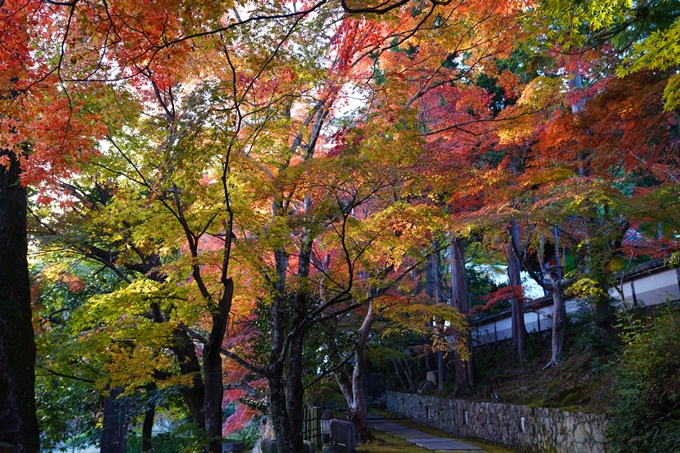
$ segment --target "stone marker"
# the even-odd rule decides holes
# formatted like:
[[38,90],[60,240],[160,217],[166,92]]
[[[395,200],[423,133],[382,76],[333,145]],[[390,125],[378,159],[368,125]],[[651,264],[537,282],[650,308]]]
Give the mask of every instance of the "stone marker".
[[345,445],[347,448],[347,453],[354,453],[356,446],[356,439],[355,428],[352,422],[343,420],[333,419],[330,423],[330,441],[333,442]]
[[431,382],[436,385],[437,383],[436,375],[435,371],[427,371],[426,376],[426,380]]
[[313,441],[305,440],[304,439],[304,444],[306,448],[306,453],[316,453],[316,445]]
[[422,383],[418,389],[418,393],[423,394],[421,393],[426,393],[432,391],[436,388],[436,386],[432,381],[428,380],[427,380]]

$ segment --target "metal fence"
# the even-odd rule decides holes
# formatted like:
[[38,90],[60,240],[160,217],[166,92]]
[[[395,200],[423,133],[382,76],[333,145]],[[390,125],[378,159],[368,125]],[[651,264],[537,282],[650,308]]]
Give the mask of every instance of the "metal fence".
[[304,409],[303,416],[303,430],[302,434],[304,440],[312,441],[319,449],[322,445],[321,417],[325,409],[321,407],[309,407]]

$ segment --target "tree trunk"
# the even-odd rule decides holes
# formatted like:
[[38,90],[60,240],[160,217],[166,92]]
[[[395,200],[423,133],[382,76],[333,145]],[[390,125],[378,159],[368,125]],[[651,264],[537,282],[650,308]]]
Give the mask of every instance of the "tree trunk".
[[[426,294],[437,302],[440,296],[440,261],[438,252],[428,257],[426,272]],[[437,355],[429,347],[425,356],[426,370],[428,371],[437,369]],[[430,338],[425,338],[425,344],[429,344]]]
[[440,393],[444,391],[444,384],[446,377],[446,364],[444,358],[444,352],[440,350],[437,353],[437,369],[438,389]]
[[336,380],[345,399],[349,408],[354,405],[353,401],[354,397],[351,380],[348,375],[343,369],[335,373]]
[[[205,387],[201,373],[201,365],[198,358],[195,345],[186,332],[177,326],[172,332],[173,340],[170,348],[175,356],[182,375],[191,376],[192,386],[183,386],[179,390],[191,413],[194,424],[202,430],[205,429],[204,403],[205,399]],[[144,271],[153,280],[162,283],[166,283],[166,276],[153,269],[159,264],[157,255],[152,255],[142,260],[145,265]],[[168,321],[162,315],[160,304],[152,302],[151,306],[154,322],[161,324]]]
[[151,440],[155,415],[155,404],[151,398],[154,392],[150,389],[148,397],[148,405],[143,422],[142,426],[141,445],[141,449],[142,453],[150,452],[152,448],[152,444]]
[[[441,303],[445,301],[444,295],[445,291],[443,287],[444,285],[441,264],[441,257],[440,252],[436,251],[432,258],[434,281],[434,297],[435,303]],[[444,384],[446,377],[445,372],[444,351],[436,351],[436,363],[438,386],[439,392],[443,391]]]
[[[267,371],[270,390],[270,410],[276,436],[278,453],[298,453],[303,451],[304,445],[302,434],[304,389],[303,380],[303,354],[305,330],[301,329],[296,332],[286,332],[286,275],[288,263],[288,253],[284,250],[276,250],[275,255],[276,270],[278,279],[274,284],[275,292],[271,306],[271,352]],[[307,313],[309,300],[307,282],[310,266],[312,240],[311,236],[304,236],[298,260],[298,276],[300,280],[300,287],[293,297],[291,323],[294,329],[301,324]],[[287,345],[285,339],[289,336]]]
[[[432,255],[432,260],[434,283],[434,293],[433,295],[435,303],[441,303],[445,301],[444,296],[444,284],[442,272],[442,262],[441,256],[439,250]],[[435,247],[438,247],[438,244],[435,244]]]
[[[517,295],[513,295],[511,299],[511,317],[512,323],[511,327],[512,335],[512,343],[513,351],[517,357],[520,363],[524,363],[524,358],[525,342],[527,334],[524,318],[524,311],[522,301]],[[517,221],[513,219],[509,230],[511,243],[507,248],[506,253],[508,264],[508,274],[510,285],[514,288],[521,287],[520,264],[519,257],[515,254],[519,247],[519,231]]]
[[425,288],[426,294],[430,297],[434,297],[435,291],[435,283],[436,279],[435,272],[434,256],[429,256],[427,260],[426,271],[426,277]]
[[351,378],[343,370],[335,373],[336,379],[345,398],[349,411],[349,420],[354,423],[357,443],[366,443],[373,439],[367,420],[367,410],[363,386],[363,377],[365,372],[366,360],[365,349],[369,334],[375,319],[375,314],[372,301],[370,302],[367,313],[359,330],[356,349],[354,353],[355,359],[355,363]]
[[[273,372],[279,376],[268,378],[270,401],[270,415],[273,422],[278,452],[289,453],[298,453],[303,451],[302,424],[302,407],[303,395],[293,393],[284,385],[283,370]],[[298,411],[301,413],[296,417],[291,417],[289,411]],[[292,418],[298,418],[293,421]]]
[[356,437],[357,443],[366,443],[373,439],[367,420],[367,410],[363,385],[363,381],[366,365],[366,346],[375,318],[375,314],[373,302],[369,302],[367,313],[359,330],[358,341],[357,347],[355,351],[355,364],[352,376],[352,388],[353,398],[352,405],[350,409],[350,421],[352,421],[355,427]]
[[269,397],[270,411],[277,442],[277,449],[279,453],[294,453],[292,436],[288,419],[286,399],[286,390],[284,380],[284,362],[280,357],[283,352],[285,343],[285,296],[288,256],[286,250],[276,250],[274,254],[276,269],[277,279],[274,283],[274,296],[270,307],[271,325],[271,346],[267,376],[269,388]]
[[412,392],[416,392],[417,388],[416,384],[413,378],[410,366],[408,359],[404,358],[402,359],[392,360],[395,372],[401,383],[403,388]]
[[544,368],[548,368],[557,365],[561,354],[565,339],[566,306],[565,306],[562,288],[562,280],[554,269],[550,274],[551,284],[551,291],[554,305],[552,333],[552,343],[551,348],[552,352],[551,359]]
[[37,453],[39,449],[39,433],[35,403],[35,360],[36,352],[33,334],[27,254],[26,211],[26,189],[21,186],[19,178],[20,173],[19,164],[12,152],[2,151],[0,156],[8,156],[10,160],[9,170],[0,164],[0,287],[2,291],[0,298],[0,441],[16,446],[19,453]]
[[205,430],[205,417],[204,413],[205,391],[205,387],[201,373],[201,366],[197,356],[195,346],[185,331],[178,328],[173,331],[173,338],[174,342],[171,348],[177,360],[180,370],[183,375],[192,375],[192,385],[189,387],[183,387],[179,390],[191,413],[194,422],[201,430]]
[[109,395],[104,399],[103,424],[100,446],[100,453],[126,453],[127,421],[127,408],[125,402],[118,398],[122,392],[121,388],[110,389]]
[[203,351],[203,366],[205,386],[204,412],[205,418],[205,432],[209,436],[207,449],[208,453],[221,453],[222,423],[223,379],[221,350],[226,328],[233,295],[233,280],[229,277],[224,283],[224,292],[217,307],[213,310],[211,332]]
[[[461,314],[468,315],[470,310],[469,295],[467,277],[465,270],[465,245],[463,239],[458,238],[453,241],[450,247],[451,281],[452,293],[452,304]],[[455,358],[456,382],[454,390],[454,396],[460,395],[466,389],[474,385],[474,373],[472,356],[471,337],[467,334],[465,340],[465,346],[468,351],[469,359],[464,361],[460,354],[455,353]]]
[[[304,391],[303,378],[303,358],[304,332],[299,332],[291,338],[286,365],[287,380],[286,391],[286,406],[291,437],[291,443],[293,450],[289,453],[299,452],[303,451],[303,439],[302,434],[304,417],[303,412]],[[295,294],[293,310],[292,326],[295,326],[302,322],[306,311],[306,303],[308,299],[304,290],[300,290]],[[304,260],[306,254],[302,251],[300,261]]]
[[280,364],[270,369],[272,376],[268,378],[269,392],[270,414],[274,427],[276,437],[277,451],[283,453],[296,453],[301,450],[296,451],[294,445],[293,436],[291,432],[287,410],[286,399],[286,391],[283,376],[283,368]]

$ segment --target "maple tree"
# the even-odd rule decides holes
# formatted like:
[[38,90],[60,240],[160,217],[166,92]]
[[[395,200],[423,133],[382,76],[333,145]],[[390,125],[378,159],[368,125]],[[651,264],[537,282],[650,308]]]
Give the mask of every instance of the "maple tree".
[[[173,65],[184,61],[182,56],[187,47],[182,44],[185,34],[213,24],[213,35],[229,27],[222,26],[223,11],[203,10],[198,23],[194,21],[196,11],[178,9],[170,15],[164,4],[152,8],[140,5],[125,9],[109,8],[106,4],[92,7],[79,3],[52,5],[37,2],[29,5],[3,5],[4,25],[12,25],[9,18],[39,19],[33,25],[40,26],[46,18],[53,21],[39,37],[46,40],[51,32],[62,45],[56,49],[45,48],[42,60],[35,60],[36,74],[19,78],[10,77],[12,83],[21,82],[21,87],[9,89],[25,94],[34,92],[43,86],[58,89],[50,92],[62,105],[54,104],[55,117],[20,115],[28,111],[17,108],[5,117],[3,138],[10,153],[14,151],[11,138],[36,142],[29,164],[24,169],[26,181],[56,182],[51,170],[66,174],[72,169],[73,153],[81,157],[91,148],[90,142],[68,141],[72,131],[90,124],[75,124],[80,117],[74,105],[81,92],[72,86],[74,82],[129,78],[143,103],[155,99],[168,116],[167,123],[174,122],[172,82]],[[222,369],[220,351],[233,291],[231,279],[227,277],[232,234],[231,228],[227,228],[221,282],[224,290],[218,301],[219,311],[212,310],[213,330],[203,350],[205,389],[204,407],[206,431],[215,438],[221,434]],[[194,232],[185,215],[177,192],[172,201],[164,204],[175,216],[184,231],[189,251],[195,260],[199,254],[197,241],[205,231]],[[192,264],[194,279],[203,298],[211,302],[213,295],[204,283],[199,264]],[[154,252],[143,253],[147,273],[155,270],[154,262],[145,258],[154,258]],[[175,41],[176,46],[160,46],[169,50],[163,55],[159,55],[159,39]],[[178,59],[159,70],[157,63],[162,57]],[[301,14],[285,12],[275,17],[297,19]],[[18,106],[28,95],[13,98],[10,107]],[[246,81],[245,93],[254,91],[254,80]],[[101,94],[106,92],[94,84],[88,84],[87,88]],[[93,258],[102,258],[93,247],[89,252]],[[325,114],[327,107],[322,104],[316,110]],[[164,16],[169,20],[164,24],[156,19]],[[130,20],[139,24],[140,28],[130,27]],[[227,191],[228,183],[223,176],[223,188]],[[88,129],[91,139],[99,136]],[[86,43],[78,37],[84,35],[89,37]],[[48,131],[53,131],[57,136],[52,140]],[[261,19],[250,17],[244,23]],[[93,115],[92,119],[101,121],[101,116]],[[239,82],[232,78],[235,90]],[[154,62],[147,52],[158,58]],[[259,62],[265,66],[267,58]],[[60,115],[60,108],[68,114]],[[235,99],[237,107],[242,101]],[[40,139],[33,139],[40,132]]]
[[[133,134],[121,134],[115,129],[123,102],[131,103],[135,100],[124,94],[119,102],[115,93],[109,94],[107,106],[118,105],[114,116],[102,115],[109,128],[107,139],[111,144],[109,150],[101,152],[95,164],[110,178],[120,177],[133,187],[127,188],[119,182],[109,187],[94,185],[114,200],[100,210],[109,218],[94,221],[112,223],[113,232],[125,226],[122,237],[113,240],[126,242],[142,261],[141,266],[129,260],[122,251],[112,254],[96,244],[80,244],[86,255],[101,262],[119,274],[129,285],[98,302],[99,307],[119,308],[108,314],[89,308],[89,320],[116,321],[120,308],[131,309],[136,316],[124,321],[138,327],[146,303],[139,304],[145,298],[181,277],[187,265],[198,291],[178,296],[213,304],[213,290],[206,279],[221,275],[214,284],[223,287],[217,304],[219,311],[212,309],[212,326],[208,338],[182,321],[178,324],[156,327],[166,331],[153,336],[161,339],[178,326],[203,345],[202,355],[204,387],[203,412],[207,434],[215,438],[221,434],[222,352],[247,365],[244,360],[222,348],[222,339],[232,302],[233,286],[226,267],[231,264],[232,242],[236,237],[232,216],[250,209],[252,213],[239,224],[244,253],[242,265],[252,265],[271,307],[271,361],[266,369],[251,364],[249,368],[268,378],[272,411],[283,451],[299,441],[301,393],[301,347],[304,336],[305,306],[311,302],[303,287],[290,295],[285,281],[291,251],[286,249],[289,238],[302,238],[296,278],[305,279],[309,276],[312,246],[317,234],[313,229],[299,236],[294,229],[304,232],[307,227],[295,215],[287,227],[292,209],[319,219],[315,223],[326,224],[326,210],[334,206],[323,203],[313,212],[313,185],[303,185],[299,190],[309,192],[300,199],[294,181],[303,169],[316,169],[311,160],[325,118],[336,94],[333,89],[311,105],[309,120],[301,122],[290,114],[291,107],[304,108],[307,86],[292,86],[291,94],[285,95],[287,88],[272,84],[273,80],[293,82],[294,78],[280,65],[267,67],[267,49],[235,49],[232,55],[226,50],[224,68],[215,68],[215,85],[204,84],[183,97],[177,81],[171,84],[157,80],[149,68],[138,74],[131,86],[139,92],[141,112],[149,102],[155,102],[161,115],[149,112],[158,122],[136,122],[128,115],[124,124]],[[351,210],[377,191],[369,186],[364,196],[349,182],[358,175],[346,172],[354,158],[350,156],[329,181],[338,181],[336,186],[321,185],[319,190],[334,197],[344,231]],[[209,128],[200,124],[212,115],[218,118],[222,107],[231,103],[240,117],[234,129],[222,136],[219,127]],[[324,309],[344,300],[349,302],[354,264],[352,254],[363,255],[363,247],[351,252],[342,241],[349,280],[336,297],[322,304]],[[121,350],[109,363],[122,371],[108,375],[114,379],[125,376],[129,387],[137,384],[130,377],[128,351]],[[234,60],[255,50],[262,50],[265,58],[255,62],[255,79],[249,79],[250,67],[231,66]],[[284,337],[286,327],[282,316],[291,298],[298,307],[296,327]],[[218,177],[212,164],[222,156],[222,199],[211,186],[210,179]],[[212,264],[213,249],[200,238],[207,234],[223,251],[221,264]],[[115,329],[106,326],[100,333],[128,338],[130,332],[119,322],[115,322]],[[163,263],[164,256],[176,246],[189,254],[173,263]],[[206,166],[201,180],[191,180],[197,169],[191,155],[203,157]],[[169,219],[176,221],[174,228],[151,232],[147,227]],[[264,265],[251,262],[262,255],[273,250],[274,262]],[[209,116],[195,115],[207,92],[214,96],[204,110]],[[270,196],[274,199],[273,217],[268,222],[263,207]],[[166,318],[168,308],[152,302],[154,317]],[[253,169],[247,179],[230,169],[231,164]],[[220,81],[225,75],[234,90],[233,95],[221,91]],[[213,227],[213,222],[226,202],[227,220]],[[290,150],[279,155],[270,155],[266,147],[282,145]],[[143,271],[148,277],[132,281],[123,271]],[[302,129],[291,143],[285,144],[290,127]],[[158,143],[170,143],[163,155],[153,154]],[[376,180],[378,190],[388,187],[382,175]],[[192,109],[178,112],[178,105],[190,105]],[[291,158],[302,158],[297,166],[291,165]],[[258,166],[251,167],[254,158],[262,161]],[[147,203],[147,209],[140,209],[139,200]],[[207,58],[215,58],[220,53],[206,53]],[[151,196],[139,199],[140,190]],[[154,169],[164,171],[159,180]],[[83,196],[71,187],[71,195]],[[228,43],[220,36],[223,50]],[[166,127],[175,133],[166,137]],[[334,228],[336,220],[331,216],[330,226]],[[319,322],[312,317],[305,323]],[[183,241],[183,247],[171,241]],[[214,159],[207,152],[217,152]],[[139,212],[129,211],[136,206]]]
[[[324,362],[308,332],[354,310],[366,309],[353,351],[356,363],[351,402],[362,432],[360,387],[364,349],[378,306],[390,298],[409,299],[394,287],[429,257],[426,293],[437,302],[449,301],[464,315],[469,311],[463,241],[480,232],[505,247],[512,290],[517,289],[520,259],[556,297],[553,364],[557,363],[563,339],[560,302],[565,281],[555,227],[578,259],[575,288],[592,301],[602,327],[611,319],[610,301],[603,295],[629,225],[643,229],[662,220],[666,250],[674,250],[677,215],[672,208],[677,180],[676,121],[658,102],[665,96],[667,110],[674,107],[676,54],[659,44],[677,30],[675,16],[661,20],[667,5],[621,3],[613,16],[600,2],[547,2],[534,9],[523,2],[439,1],[362,4],[340,1],[209,4],[181,1],[100,2],[1,1],[2,62],[0,66],[0,177],[15,205],[1,205],[3,214],[19,212],[15,244],[24,243],[22,204],[27,196],[17,181],[39,188],[38,202],[60,204],[59,210],[35,212],[44,241],[67,246],[70,254],[98,263],[119,280],[102,294],[91,297],[69,320],[106,379],[93,379],[100,390],[155,391],[177,386],[197,427],[204,431],[209,450],[215,451],[225,430],[222,414],[226,383],[231,401],[266,383],[280,452],[301,451],[302,397]],[[0,248],[22,273],[23,289],[13,306],[28,314],[26,250]],[[522,358],[523,317],[522,298],[512,297],[515,351]],[[450,247],[451,297],[442,281],[440,248]],[[457,360],[457,388],[472,384],[471,366]],[[620,38],[633,46],[632,54],[616,53],[607,43]],[[32,361],[28,324],[24,322],[23,358]],[[589,17],[593,34],[587,35],[576,21]],[[619,78],[607,71],[610,59],[619,63]],[[640,209],[648,200],[663,201],[665,207]],[[349,113],[352,96],[361,97],[361,107]],[[234,423],[249,415],[240,408]],[[32,381],[22,377],[28,393]]]
[[[392,290],[382,297],[370,303],[365,313],[356,320],[360,325],[359,330],[352,326],[348,329],[357,333],[351,344],[351,355],[345,355],[335,373],[337,382],[348,406],[348,419],[354,423],[358,442],[365,443],[373,439],[368,424],[368,414],[363,385],[363,379],[370,356],[372,363],[380,360],[375,354],[381,355],[386,349],[382,343],[386,338],[414,334],[429,337],[429,342],[420,354],[440,353],[444,355],[454,351],[466,359],[466,346],[462,336],[448,339],[442,325],[453,326],[460,332],[467,332],[466,320],[459,312],[446,304],[434,303],[423,299],[423,295],[412,294],[405,296],[399,291]],[[344,333],[342,328],[347,329],[348,321],[335,328],[337,333]],[[351,366],[342,366],[348,356],[353,360]]]

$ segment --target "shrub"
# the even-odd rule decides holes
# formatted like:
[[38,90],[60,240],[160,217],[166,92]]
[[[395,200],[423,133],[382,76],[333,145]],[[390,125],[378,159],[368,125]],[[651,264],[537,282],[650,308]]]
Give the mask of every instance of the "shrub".
[[649,319],[635,323],[623,334],[624,346],[616,386],[617,401],[612,410],[607,430],[608,452],[613,453],[667,453],[680,451],[680,316],[677,311],[668,309],[653,321]]

